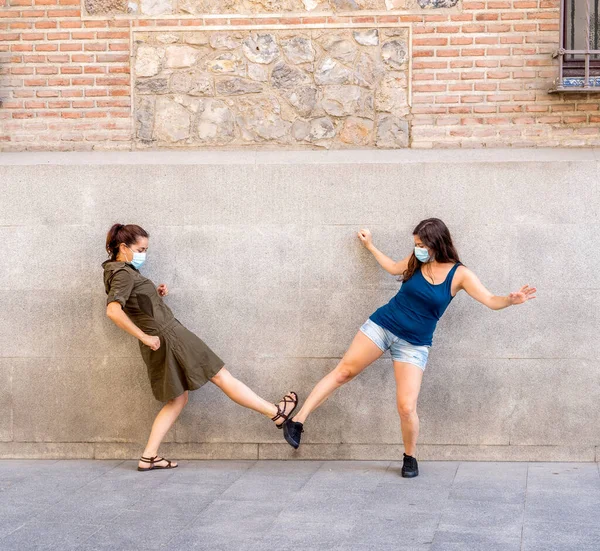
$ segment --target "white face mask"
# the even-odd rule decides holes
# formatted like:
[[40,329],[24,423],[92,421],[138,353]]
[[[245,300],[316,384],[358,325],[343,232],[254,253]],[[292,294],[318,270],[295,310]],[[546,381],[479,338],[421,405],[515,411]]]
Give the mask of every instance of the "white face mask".
[[131,264],[137,269],[139,269],[144,263],[146,259],[146,252],[142,253],[133,251],[130,247],[126,247],[128,248],[132,251],[133,255],[133,260],[127,262]]
[[427,249],[418,247],[415,246],[414,251],[416,258],[420,261],[424,263],[428,262],[432,259],[431,258]]

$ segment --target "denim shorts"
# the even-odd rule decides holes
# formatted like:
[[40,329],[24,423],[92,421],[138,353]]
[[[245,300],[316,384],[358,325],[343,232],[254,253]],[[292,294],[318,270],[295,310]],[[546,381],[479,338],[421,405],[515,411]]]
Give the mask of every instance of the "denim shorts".
[[383,351],[390,349],[392,359],[395,361],[408,363],[418,366],[421,370],[425,370],[430,347],[425,345],[414,345],[400,338],[374,322],[369,318],[359,329]]

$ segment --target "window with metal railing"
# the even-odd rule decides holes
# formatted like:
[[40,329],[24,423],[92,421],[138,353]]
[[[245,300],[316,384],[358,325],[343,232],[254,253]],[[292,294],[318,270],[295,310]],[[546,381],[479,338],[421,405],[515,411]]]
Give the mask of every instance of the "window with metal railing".
[[599,0],[561,0],[560,39],[560,45],[554,56],[559,58],[559,74],[554,86],[549,92],[582,92],[587,93],[595,91],[600,92],[600,17]]

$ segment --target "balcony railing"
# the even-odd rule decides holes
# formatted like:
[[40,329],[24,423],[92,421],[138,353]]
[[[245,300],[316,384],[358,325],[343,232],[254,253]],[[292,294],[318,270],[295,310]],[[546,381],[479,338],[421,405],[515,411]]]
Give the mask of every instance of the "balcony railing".
[[559,58],[559,73],[553,88],[548,92],[578,92],[583,93],[600,92],[600,35],[599,0],[560,0],[561,13],[559,29],[560,35],[560,46],[553,56]]

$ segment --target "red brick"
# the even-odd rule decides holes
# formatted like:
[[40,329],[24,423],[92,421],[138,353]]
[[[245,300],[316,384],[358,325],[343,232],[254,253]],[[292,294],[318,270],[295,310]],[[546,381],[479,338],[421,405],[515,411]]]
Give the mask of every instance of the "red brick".
[[481,25],[463,25],[461,29],[461,32],[468,33],[481,33],[485,32],[485,26]]
[[96,33],[96,38],[100,40],[101,39],[129,39],[129,32],[117,31],[111,31],[103,32],[105,31],[100,31]]
[[425,46],[423,45],[432,46],[444,46],[448,44],[448,38],[416,38],[412,40],[414,46]]
[[84,51],[106,51],[106,49],[107,43],[97,42],[93,43],[84,43]]
[[71,39],[76,40],[92,40],[96,38],[96,33],[93,31],[78,31],[76,32],[72,32],[71,35]]
[[24,81],[24,85],[27,86],[45,86],[46,84],[46,80],[44,79],[28,79]]
[[43,75],[49,75],[58,74],[59,70],[57,67],[50,66],[46,66],[44,67],[36,67],[35,72],[36,70],[36,74]]
[[72,85],[75,86],[93,86],[94,84],[94,79],[92,78],[72,78]]
[[499,18],[499,13],[497,12],[484,12],[477,14],[475,17],[475,21],[497,21]]
[[[193,19],[187,19],[185,20],[181,20],[180,22],[181,26],[204,26],[204,21],[200,19],[197,20]],[[227,20],[224,20],[218,19],[216,20],[210,20],[210,24],[221,25],[227,25]],[[220,21],[220,23],[214,23],[214,21]]]
[[81,74],[83,70],[84,69],[80,66],[70,66],[66,67],[61,67],[60,71],[61,71],[62,74]]
[[80,43],[64,43],[60,44],[60,51],[81,51],[83,47],[84,46]]
[[94,56],[92,55],[80,54],[72,54],[71,57],[72,62],[77,63],[90,63],[94,61]]
[[9,28],[12,30],[18,29],[20,30],[25,29],[29,29],[33,28],[33,24],[28,22],[11,22]]
[[461,37],[451,37],[450,40],[450,44],[453,45],[469,45],[473,44],[473,38],[460,36]]
[[59,93],[55,90],[40,90],[36,92],[36,96],[39,97],[58,97]]
[[78,9],[76,10],[48,10],[48,17],[51,18],[74,17],[80,17],[80,10]]
[[443,26],[437,26],[435,30],[437,34],[454,34],[460,32],[460,27],[458,26],[449,25],[445,25]]
[[116,54],[111,53],[107,54],[97,54],[95,57],[98,63],[125,63],[129,61],[129,54]]
[[42,33],[24,33],[20,36],[22,40],[31,41],[43,40],[44,38],[44,34]]

